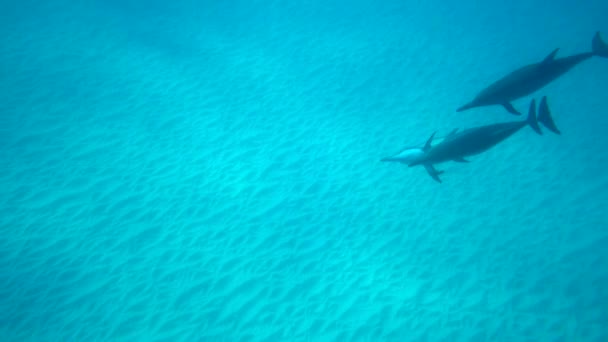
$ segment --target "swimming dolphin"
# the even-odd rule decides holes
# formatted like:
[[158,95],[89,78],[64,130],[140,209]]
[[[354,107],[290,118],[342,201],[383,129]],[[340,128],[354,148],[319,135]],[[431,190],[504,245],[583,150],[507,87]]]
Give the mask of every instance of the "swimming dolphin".
[[598,30],[595,35],[592,41],[592,52],[583,53],[563,58],[555,58],[559,49],[556,49],[552,52],[541,62],[525,66],[514,71],[484,89],[469,103],[457,109],[458,112],[477,107],[492,105],[501,105],[509,112],[516,115],[521,115],[512,105],[511,101],[515,100],[533,93],[559,77],[583,61],[588,59],[593,56],[597,56],[608,58],[608,45],[602,39]]
[[[477,127],[458,132],[454,130],[439,143],[432,146],[434,132],[421,149],[422,153],[415,151],[408,153],[407,158],[404,158],[409,167],[423,165],[431,177],[436,181],[441,182],[440,176],[444,171],[437,171],[433,165],[449,161],[464,162],[468,162],[465,157],[476,155],[485,151],[503,141],[524,127],[528,125],[539,134],[543,134],[538,123],[542,123],[549,130],[557,134],[562,134],[556,126],[551,116],[546,97],[543,97],[539,108],[539,116],[536,115],[536,109],[535,100],[531,100],[528,117],[526,120],[495,124]],[[401,153],[396,156],[387,158],[387,161],[401,161],[398,157]]]

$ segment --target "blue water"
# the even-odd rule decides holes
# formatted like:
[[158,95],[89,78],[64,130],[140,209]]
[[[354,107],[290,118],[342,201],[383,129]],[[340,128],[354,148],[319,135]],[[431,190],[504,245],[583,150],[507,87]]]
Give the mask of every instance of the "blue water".
[[378,162],[404,146],[423,143],[431,133],[514,120],[502,107],[489,107],[455,112],[484,86],[517,67],[540,60],[558,46],[561,56],[589,51],[592,36],[598,29],[608,38],[608,2],[604,1],[304,1],[154,1],[132,0],[55,1],[5,0],[0,3],[0,341],[608,341],[608,137],[608,60],[593,57],[533,96],[513,103],[524,112],[530,99],[547,95],[561,136],[523,129],[507,141],[470,162],[441,164],[443,184],[435,183],[422,169]]

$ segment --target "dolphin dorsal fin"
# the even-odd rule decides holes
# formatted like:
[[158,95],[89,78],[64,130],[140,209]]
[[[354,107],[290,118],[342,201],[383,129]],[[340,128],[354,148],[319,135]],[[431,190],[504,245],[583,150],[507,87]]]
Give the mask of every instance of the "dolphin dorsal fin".
[[556,55],[559,50],[559,48],[557,48],[554,50],[548,55],[545,58],[541,63],[541,65],[545,65],[554,61]]
[[424,147],[423,150],[425,152],[426,152],[431,149],[431,147],[432,141],[436,132],[434,132],[429,138],[426,142]]

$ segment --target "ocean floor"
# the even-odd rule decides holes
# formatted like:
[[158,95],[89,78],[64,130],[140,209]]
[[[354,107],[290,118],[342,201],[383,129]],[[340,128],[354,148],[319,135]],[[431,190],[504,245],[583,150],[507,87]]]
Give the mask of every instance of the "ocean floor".
[[[316,2],[301,4],[272,1],[104,1],[43,3],[26,0],[1,4],[0,87],[0,331],[0,341],[608,341],[608,152],[607,61],[595,56],[533,96],[537,101],[546,94],[561,135],[536,135],[529,127],[469,163],[441,164],[443,184],[435,183],[423,169],[379,161],[406,146],[421,144],[436,130],[440,136],[454,129],[521,119],[496,106],[455,112],[481,88],[519,66],[539,61],[558,46],[560,56],[589,51],[592,35],[599,29],[608,40],[608,3],[563,4],[534,1],[504,3],[458,2]],[[531,97],[513,103],[524,112]]]

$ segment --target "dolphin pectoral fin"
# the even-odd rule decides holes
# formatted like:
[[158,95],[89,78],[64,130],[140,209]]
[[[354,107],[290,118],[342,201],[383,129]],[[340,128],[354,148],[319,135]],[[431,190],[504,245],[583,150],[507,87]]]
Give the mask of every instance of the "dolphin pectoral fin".
[[471,162],[470,161],[465,159],[466,158],[461,157],[457,157],[457,158],[452,159],[456,162],[467,163]]
[[546,65],[554,61],[556,55],[559,50],[559,48],[557,48],[554,50],[548,55],[545,58],[540,64],[542,66]]
[[440,183],[442,183],[442,180],[438,176],[444,173],[444,171],[437,171],[432,164],[424,164],[424,166],[428,174],[436,181]]
[[516,115],[521,115],[521,113],[514,108],[510,102],[505,102],[501,105],[510,113]]

